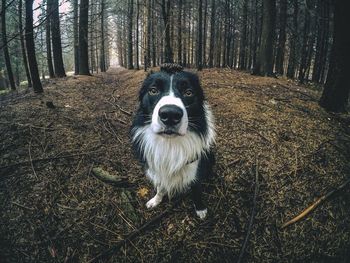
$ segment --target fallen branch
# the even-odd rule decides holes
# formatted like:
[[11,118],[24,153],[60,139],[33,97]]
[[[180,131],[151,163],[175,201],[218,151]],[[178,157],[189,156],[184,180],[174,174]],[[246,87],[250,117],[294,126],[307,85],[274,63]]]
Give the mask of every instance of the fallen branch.
[[87,262],[89,263],[96,262],[102,260],[104,261],[102,262],[108,261],[108,258],[112,256],[114,253],[118,252],[121,247],[128,242],[129,242],[139,235],[145,230],[149,227],[161,220],[164,217],[170,213],[174,207],[180,203],[183,198],[179,198],[168,208],[162,212],[162,213],[156,216],[155,216],[141,226],[139,228],[132,231],[128,234],[121,240],[117,242],[114,246],[101,253],[94,258]]
[[338,192],[345,188],[350,182],[350,178],[347,180],[342,184],[338,187],[332,190],[326,194],[317,199],[314,203],[305,209],[305,210],[295,217],[282,225],[282,229],[301,220],[321,204],[337,192]]
[[256,166],[255,181],[255,185],[253,201],[253,206],[249,222],[247,231],[243,244],[241,248],[237,262],[238,263],[242,262],[243,257],[245,253],[246,247],[249,240],[249,237],[251,233],[252,229],[252,227],[256,211],[256,201],[259,189],[258,171],[259,171],[258,159],[256,159]]
[[80,156],[85,156],[102,150],[95,150],[97,151],[92,151],[90,152],[73,154],[61,156],[52,157],[33,159],[15,163],[3,166],[0,167],[0,170],[5,169],[11,168],[24,165],[33,164],[44,161],[50,161],[59,159],[63,159],[75,157]]
[[116,105],[118,109],[123,113],[129,116],[132,116],[132,113],[124,109],[119,105],[116,103],[114,103],[115,107]]

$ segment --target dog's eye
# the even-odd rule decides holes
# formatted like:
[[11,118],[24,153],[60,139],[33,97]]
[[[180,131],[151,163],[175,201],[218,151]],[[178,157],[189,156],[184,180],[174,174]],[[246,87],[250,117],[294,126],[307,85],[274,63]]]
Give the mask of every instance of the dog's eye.
[[156,95],[160,94],[159,93],[159,90],[157,88],[153,87],[149,89],[148,93],[153,96]]
[[192,97],[193,95],[193,91],[190,89],[188,89],[184,92],[184,96],[187,97]]

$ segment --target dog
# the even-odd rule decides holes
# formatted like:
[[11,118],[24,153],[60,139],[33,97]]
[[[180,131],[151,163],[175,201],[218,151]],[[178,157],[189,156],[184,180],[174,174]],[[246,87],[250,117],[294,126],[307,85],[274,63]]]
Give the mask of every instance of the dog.
[[201,181],[211,175],[214,162],[213,146],[215,142],[215,134],[214,117],[206,100],[197,75],[183,70],[181,66],[174,64],[163,64],[160,71],[149,75],[144,81],[139,92],[139,106],[131,127],[131,140],[134,151],[142,164],[146,175],[152,182],[156,190],[156,195],[146,203],[146,208],[154,208],[160,203],[165,195],[171,196],[191,190],[191,194],[195,207],[196,213],[201,220],[207,216],[207,209],[202,200]]

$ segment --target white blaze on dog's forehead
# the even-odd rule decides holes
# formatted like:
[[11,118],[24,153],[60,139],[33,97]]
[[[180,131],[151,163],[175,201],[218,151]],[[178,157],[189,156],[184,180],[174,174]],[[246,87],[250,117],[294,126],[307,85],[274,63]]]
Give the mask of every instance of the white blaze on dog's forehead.
[[171,75],[170,78],[170,83],[169,94],[170,96],[174,96],[173,85],[173,79],[174,75]]

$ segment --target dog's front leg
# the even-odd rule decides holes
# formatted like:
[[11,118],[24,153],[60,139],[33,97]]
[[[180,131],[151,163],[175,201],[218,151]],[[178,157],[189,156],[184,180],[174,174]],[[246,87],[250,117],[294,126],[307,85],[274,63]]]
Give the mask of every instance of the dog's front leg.
[[202,192],[201,185],[199,182],[195,182],[195,183],[191,185],[191,193],[192,199],[194,203],[197,216],[201,219],[203,219],[206,217],[207,213],[207,209],[202,200]]
[[165,195],[165,190],[158,186],[157,188],[157,192],[155,196],[146,203],[146,207],[150,209],[150,208],[154,208],[155,207],[159,204],[160,204],[162,200],[164,195]]

